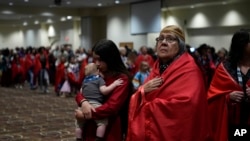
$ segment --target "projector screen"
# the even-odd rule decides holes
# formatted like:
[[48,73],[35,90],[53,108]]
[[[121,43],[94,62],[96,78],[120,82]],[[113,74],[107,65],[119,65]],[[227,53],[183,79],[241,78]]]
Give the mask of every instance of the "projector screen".
[[159,32],[161,27],[161,4],[160,0],[153,0],[155,1],[150,1],[137,3],[131,4],[130,11],[131,9],[131,30],[131,34],[142,34]]

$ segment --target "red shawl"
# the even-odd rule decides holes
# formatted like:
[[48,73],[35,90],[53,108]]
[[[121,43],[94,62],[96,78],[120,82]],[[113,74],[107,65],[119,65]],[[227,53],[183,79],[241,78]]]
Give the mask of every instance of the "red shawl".
[[[25,77],[25,73],[24,62],[22,58],[16,58],[19,60],[13,60],[11,66],[12,76],[12,80],[14,80],[16,76],[20,74],[21,76],[22,81],[23,81]],[[18,63],[19,61],[19,65]]]
[[33,73],[34,71],[34,76],[38,76],[38,74],[41,68],[40,58],[40,54],[36,54],[34,60],[34,68]]
[[26,54],[25,59],[25,69],[27,73],[31,67],[33,67],[34,64],[31,58],[31,55],[30,54]]
[[[104,102],[102,106],[98,107],[96,110],[96,112],[92,112],[92,118],[95,119],[99,119],[108,118],[108,124],[107,129],[105,133],[105,137],[104,141],[122,141],[122,136],[120,116],[119,112],[120,112],[122,106],[124,105],[125,101],[129,95],[129,83],[130,83],[128,78],[126,74],[122,74],[118,76],[108,76],[110,77],[105,76],[104,80],[105,78],[106,85],[109,85],[115,81],[116,79],[121,78],[123,81],[123,85],[117,87],[106,97],[106,101]],[[91,120],[89,120],[89,121],[86,133],[86,141],[94,141],[96,136],[96,123]],[[76,97],[75,99],[79,106],[80,101],[85,98],[83,96],[80,92]]]
[[[40,61],[40,57],[41,55],[40,54],[36,54],[35,56],[34,63],[34,75],[37,76],[39,72],[42,68],[41,62]],[[49,61],[48,56],[45,51],[44,53],[46,60],[46,67],[45,65],[46,69],[49,69],[49,63],[48,59]]]
[[79,77],[77,79],[74,75],[73,72],[68,72],[67,75],[68,79],[70,83],[70,84],[74,85],[77,89],[80,89],[82,85],[83,80],[85,76],[85,67],[87,64],[87,60],[85,59],[82,61],[81,61],[79,73]]
[[63,81],[64,83],[65,77],[65,69],[64,62],[60,62],[58,66],[56,67],[55,80],[54,88],[55,92],[59,92],[59,86]]
[[135,63],[135,69],[136,73],[140,68],[140,65],[142,61],[145,61],[149,64],[150,68],[154,65],[154,60],[152,56],[148,54],[144,55],[145,54],[142,54],[138,55],[138,56]]
[[83,80],[85,76],[85,66],[88,64],[87,59],[85,59],[81,61],[80,68],[80,72],[79,76],[80,74],[79,79],[78,85],[80,85],[80,87],[81,87]]
[[[234,80],[224,67],[222,62],[216,70],[208,92],[208,97],[209,109],[211,121],[212,129],[215,141],[227,141],[228,139],[228,117],[229,115],[233,115],[235,116],[234,121],[229,121],[232,122],[237,123],[239,120],[239,114],[236,113],[239,112],[240,108],[240,104],[233,102],[229,99],[229,94],[234,91],[242,91],[242,89],[238,83]],[[249,85],[250,87],[250,82]]]
[[127,141],[203,141],[207,140],[209,135],[208,118],[206,94],[203,77],[200,70],[197,66],[192,57],[188,53],[184,53],[165,70],[161,76],[159,73],[159,60],[155,63],[151,73],[147,81],[159,76],[163,78],[164,82],[158,89],[146,94],[143,91],[142,85],[139,89],[131,98],[129,110],[129,123]]

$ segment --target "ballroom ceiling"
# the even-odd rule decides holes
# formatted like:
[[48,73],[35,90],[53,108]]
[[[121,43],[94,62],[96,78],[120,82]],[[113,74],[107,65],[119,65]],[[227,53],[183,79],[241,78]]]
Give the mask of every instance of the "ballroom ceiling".
[[0,3],[0,5],[9,6],[13,6],[13,7],[17,6],[28,7],[42,7],[47,8],[58,7],[77,8],[92,7],[109,6],[113,6],[117,4],[127,4],[142,1],[146,1],[144,0],[1,0]]
[[[53,18],[59,20],[63,18],[67,18],[69,16],[82,16],[82,11],[86,11],[86,9],[90,9],[91,12],[96,11],[94,10],[98,8],[111,7],[116,7],[114,6],[140,2],[151,1],[149,0],[0,0],[0,25],[9,25],[10,23],[19,24],[23,24],[23,21],[33,21],[37,20],[44,21],[48,20],[49,18]],[[219,4],[225,4],[235,2],[239,2],[250,1],[248,0],[162,0],[162,8],[166,8],[186,6],[200,5]],[[78,13],[81,11],[81,14]]]
[[[71,15],[74,19],[74,17],[79,16],[79,10],[80,8],[83,12],[85,9],[93,9],[98,8],[109,7],[126,4],[134,3],[144,1],[146,0],[0,0],[0,25],[8,25],[12,22],[14,26],[15,25],[23,24],[23,21],[44,21],[48,20],[52,18],[55,20],[59,20],[62,18],[66,18]],[[61,17],[64,16],[66,17]]]

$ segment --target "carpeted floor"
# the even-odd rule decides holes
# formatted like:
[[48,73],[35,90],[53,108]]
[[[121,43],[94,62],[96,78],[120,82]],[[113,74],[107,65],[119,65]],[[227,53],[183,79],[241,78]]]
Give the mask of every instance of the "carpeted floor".
[[57,97],[51,87],[50,94],[43,94],[36,92],[39,90],[30,90],[27,88],[20,89],[10,88],[6,88],[0,87],[0,141],[74,141],[74,129],[75,123],[74,114],[74,110],[77,106],[75,103],[74,98],[72,97],[65,98]]

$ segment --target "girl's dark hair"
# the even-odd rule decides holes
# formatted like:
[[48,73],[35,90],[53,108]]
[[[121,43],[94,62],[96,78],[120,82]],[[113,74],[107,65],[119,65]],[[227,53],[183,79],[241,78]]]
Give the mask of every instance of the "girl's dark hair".
[[250,41],[249,36],[249,32],[247,30],[243,29],[240,30],[234,33],[233,38],[232,36],[231,44],[229,52],[228,61],[231,63],[232,67],[236,68],[237,66],[237,64],[243,55],[244,51],[244,50],[246,46]]
[[124,105],[122,106],[120,112],[119,110],[122,125],[121,126],[123,134],[126,134],[128,122],[128,110],[130,98],[133,93],[132,77],[129,72],[126,68],[121,58],[120,53],[117,47],[113,41],[105,39],[102,39],[95,44],[92,50],[94,53],[100,56],[100,60],[106,63],[109,71],[111,71],[113,75],[117,75],[123,73],[127,75],[129,79],[129,84],[128,88],[129,90],[129,94],[125,101]]
[[105,62],[107,64],[108,70],[114,73],[124,73],[128,75],[129,75],[129,73],[124,64],[120,56],[120,52],[119,52],[118,48],[113,41],[105,39],[101,39],[103,40],[98,41],[94,46],[92,50],[96,53],[95,54],[99,55],[101,60]]

